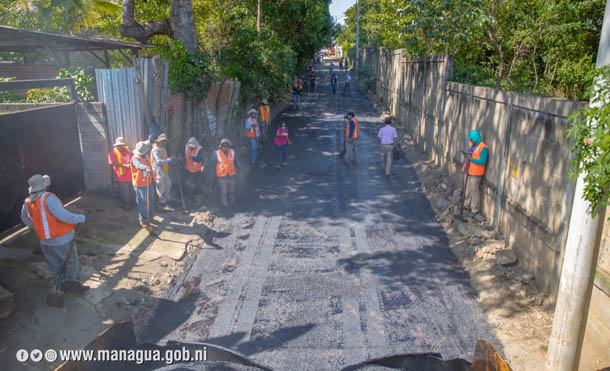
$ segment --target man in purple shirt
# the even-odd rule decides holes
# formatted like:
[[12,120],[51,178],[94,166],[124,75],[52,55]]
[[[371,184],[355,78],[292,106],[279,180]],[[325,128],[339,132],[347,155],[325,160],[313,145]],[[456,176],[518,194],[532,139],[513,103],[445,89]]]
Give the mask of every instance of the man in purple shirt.
[[392,125],[391,118],[386,118],[384,121],[385,126],[380,129],[378,135],[380,139],[381,147],[381,152],[382,168],[384,168],[386,176],[390,176],[391,172],[392,160],[393,149],[398,140],[397,131]]

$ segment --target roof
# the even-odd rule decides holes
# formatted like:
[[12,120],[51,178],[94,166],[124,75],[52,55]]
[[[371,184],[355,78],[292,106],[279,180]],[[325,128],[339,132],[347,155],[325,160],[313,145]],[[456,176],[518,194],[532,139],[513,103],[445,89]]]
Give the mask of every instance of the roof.
[[76,51],[95,51],[125,49],[138,50],[136,49],[155,47],[155,45],[133,42],[109,39],[95,39],[55,34],[44,32],[27,30],[4,26],[0,26],[0,52],[43,52],[48,50],[73,52]]

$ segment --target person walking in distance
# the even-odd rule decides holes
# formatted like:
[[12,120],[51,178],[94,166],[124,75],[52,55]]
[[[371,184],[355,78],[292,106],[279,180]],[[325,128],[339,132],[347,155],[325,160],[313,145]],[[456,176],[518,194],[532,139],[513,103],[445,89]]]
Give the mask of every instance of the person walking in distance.
[[151,162],[154,173],[154,179],[156,186],[156,190],[160,207],[165,207],[167,203],[171,198],[171,191],[172,183],[169,174],[169,168],[170,164],[173,160],[172,156],[168,156],[168,151],[167,147],[168,143],[168,137],[163,133],[158,136],[154,145],[153,146],[151,154]]
[[249,140],[250,148],[250,163],[253,167],[256,163],[257,159],[257,143],[260,137],[260,129],[256,117],[258,113],[256,109],[250,109],[248,112],[248,117],[245,123],[246,134]]
[[294,106],[298,109],[300,108],[301,100],[301,94],[303,90],[303,84],[302,80],[301,80],[296,77],[295,77],[292,88],[293,100]]
[[187,142],[185,148],[185,162],[186,182],[192,190],[192,195],[201,195],[202,175],[205,168],[204,163],[205,159],[202,147],[196,139],[195,137],[191,137]]
[[335,73],[334,69],[334,65],[331,61],[330,66],[329,76],[331,79],[334,73]]
[[108,163],[111,165],[121,201],[121,205],[124,210],[128,210],[134,199],[134,193],[130,184],[132,179],[131,172],[131,161],[132,153],[123,137],[118,137],[115,142],[112,149],[108,154]]
[[344,60],[342,56],[339,61],[339,67],[340,71],[343,71],[344,64]]
[[235,203],[235,185],[236,171],[241,171],[241,166],[235,152],[231,147],[231,142],[225,138],[221,140],[221,141],[217,150],[213,152],[211,157],[208,162],[208,165],[215,165],[217,178],[220,190],[220,197],[222,205],[227,208]]
[[332,92],[335,96],[336,94],[336,90],[338,81],[336,73],[333,72],[331,78],[331,82]]
[[488,147],[482,140],[480,132],[476,130],[472,130],[467,137],[470,143],[470,147],[468,151],[462,151],[465,161],[462,170],[467,177],[465,192],[464,208],[470,209],[475,218],[482,219],[482,216],[479,215],[480,197],[480,186],[482,179],[485,174],[488,155]]
[[28,183],[29,196],[25,199],[21,212],[21,220],[28,228],[33,229],[38,237],[43,254],[47,261],[55,287],[60,286],[62,290],[80,295],[90,288],[81,284],[81,269],[75,245],[66,267],[65,273],[66,281],[62,276],[62,267],[69,255],[70,247],[75,236],[75,225],[84,223],[86,219],[84,215],[72,213],[65,209],[63,202],[55,194],[46,191],[52,182],[49,176],[36,174],[29,178]]
[[378,138],[380,139],[381,149],[381,161],[382,167],[385,171],[386,176],[391,176],[391,171],[393,156],[393,151],[394,147],[398,141],[398,137],[396,129],[392,126],[392,122],[391,118],[386,118],[384,121],[385,126],[380,129],[378,133]]
[[344,83],[343,96],[350,97],[350,86],[352,78],[351,73],[350,74],[349,70],[345,76]]
[[309,66],[308,70],[309,90],[310,93],[314,93],[315,89],[315,79],[316,77],[314,69],[312,66]]
[[155,195],[153,184],[153,177],[152,168],[150,164],[149,155],[151,146],[149,141],[137,142],[131,161],[131,166],[132,182],[136,196],[136,201],[138,209],[138,214],[140,225],[145,228],[150,228],[151,219],[153,216],[153,211],[149,206],[154,205]]
[[268,141],[268,131],[270,119],[271,111],[270,105],[268,104],[268,100],[266,99],[262,99],[262,103],[260,105],[260,121],[261,137],[262,141]]
[[344,158],[346,162],[352,162],[355,166],[357,163],[356,141],[359,137],[359,130],[358,119],[355,117],[354,112],[350,111],[344,116],[348,121],[346,128],[345,134],[346,138],[346,153]]
[[286,122],[282,122],[280,126],[276,131],[275,141],[276,149],[276,168],[280,168],[280,166],[285,166],[286,155],[287,151],[287,145],[292,144],[289,138],[289,133]]

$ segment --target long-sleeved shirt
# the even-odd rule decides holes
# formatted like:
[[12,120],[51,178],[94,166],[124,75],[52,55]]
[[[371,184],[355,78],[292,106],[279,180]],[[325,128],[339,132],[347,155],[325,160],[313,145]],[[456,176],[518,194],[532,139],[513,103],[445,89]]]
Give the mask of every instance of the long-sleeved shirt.
[[349,121],[349,131],[348,138],[353,138],[353,136],[355,128],[355,124],[353,120],[353,119]]
[[133,159],[133,164],[136,169],[141,170],[145,170],[149,168],[147,165],[141,162],[138,156],[134,156]]
[[[49,194],[46,198],[46,205],[50,213],[56,218],[65,223],[72,224],[85,223],[85,216],[80,214],[71,213],[65,209],[59,198],[52,194]],[[73,231],[65,235],[45,240],[40,241],[41,245],[54,246],[63,245],[70,242],[74,237],[74,231]],[[33,230],[34,228],[34,224],[28,210],[25,202],[23,203],[21,214],[21,220],[27,227]],[[39,197],[44,197],[44,193],[43,195]],[[33,202],[38,202],[38,198],[37,200]]]
[[481,151],[480,158],[479,160],[473,158],[470,160],[474,163],[480,165],[486,165],[488,154],[488,149],[484,147]]
[[[155,167],[160,167],[165,164],[170,162],[170,161],[167,155],[167,150],[164,148],[160,146],[153,148],[153,156],[155,160]],[[161,154],[161,150],[165,156],[165,159],[162,159]]]
[[[252,126],[251,123],[250,119],[251,120],[258,126],[258,125],[256,118],[248,117],[245,122],[245,126],[246,130],[251,130]],[[255,131],[257,139],[260,135],[260,132],[257,126],[257,128]]]
[[[206,165],[207,166],[215,166],[217,162],[217,157],[215,151],[213,151]],[[240,163],[238,159],[237,152],[235,152],[234,165],[236,169],[236,170],[241,171],[241,167]],[[226,156],[227,155],[229,153],[225,152]]]

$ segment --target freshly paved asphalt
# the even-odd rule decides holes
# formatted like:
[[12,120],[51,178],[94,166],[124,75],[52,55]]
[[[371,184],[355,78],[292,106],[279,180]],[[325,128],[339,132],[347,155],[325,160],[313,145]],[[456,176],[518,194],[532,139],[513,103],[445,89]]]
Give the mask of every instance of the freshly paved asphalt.
[[[466,273],[458,265],[456,259],[449,249],[447,236],[437,222],[414,171],[404,159],[395,164],[392,177],[386,178],[381,168],[377,132],[381,126],[380,119],[360,90],[354,86],[351,99],[330,93],[327,63],[318,66],[317,93],[304,96],[301,111],[288,107],[274,124],[287,121],[293,145],[289,149],[288,166],[278,170],[271,166],[251,170],[234,215],[217,219],[214,229],[215,238],[209,249],[202,249],[170,297],[159,306],[150,327],[140,334],[141,340],[153,342],[178,341],[202,341],[220,345],[242,353],[257,362],[277,370],[336,370],[369,359],[400,353],[439,352],[445,359],[458,358],[471,359],[477,337],[485,338],[501,349],[476,301]],[[360,122],[361,136],[357,143],[359,165],[346,164],[337,157],[342,148],[343,116],[348,109],[354,111]],[[274,165],[274,147],[269,143],[263,156],[268,165]]]

